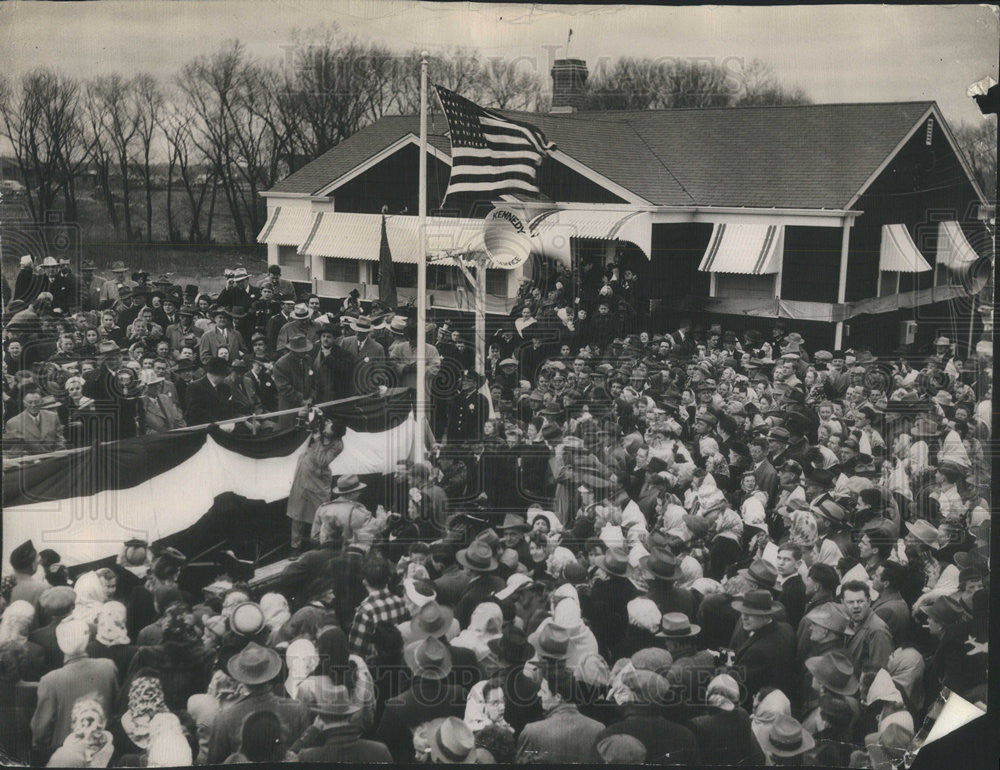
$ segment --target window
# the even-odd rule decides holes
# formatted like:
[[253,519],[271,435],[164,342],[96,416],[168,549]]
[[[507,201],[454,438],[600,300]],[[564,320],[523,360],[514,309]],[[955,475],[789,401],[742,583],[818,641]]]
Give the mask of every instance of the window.
[[775,299],[775,274],[754,275],[726,273],[716,273],[716,298],[738,298],[743,299],[748,298]]
[[287,266],[304,267],[305,263],[303,255],[298,254],[296,246],[289,246],[283,245],[278,247],[278,265],[283,266]]
[[487,293],[493,296],[505,298],[508,296],[507,289],[507,271],[498,269],[487,269],[486,276],[486,289]]
[[899,278],[899,271],[884,271],[881,271],[881,278],[879,292],[879,296],[889,296],[897,293]]
[[359,279],[359,264],[358,260],[343,259],[335,258],[324,258],[324,280],[351,283],[358,283]]

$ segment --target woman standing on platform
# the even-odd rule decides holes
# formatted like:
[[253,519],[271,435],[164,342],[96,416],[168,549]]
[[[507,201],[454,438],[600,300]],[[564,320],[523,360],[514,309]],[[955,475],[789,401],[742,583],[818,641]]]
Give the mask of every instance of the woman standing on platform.
[[295,558],[305,550],[304,540],[308,537],[317,508],[329,501],[332,482],[330,464],[343,450],[343,438],[347,428],[339,421],[319,415],[312,423],[312,434],[306,449],[299,459],[289,497],[286,515],[291,519],[291,559]]

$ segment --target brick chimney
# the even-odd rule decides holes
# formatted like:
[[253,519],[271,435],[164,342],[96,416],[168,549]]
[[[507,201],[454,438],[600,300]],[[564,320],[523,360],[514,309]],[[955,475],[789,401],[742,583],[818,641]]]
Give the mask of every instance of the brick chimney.
[[569,113],[574,112],[583,106],[586,90],[586,85],[589,73],[586,62],[580,59],[556,59],[551,70],[552,84],[552,100],[551,113]]

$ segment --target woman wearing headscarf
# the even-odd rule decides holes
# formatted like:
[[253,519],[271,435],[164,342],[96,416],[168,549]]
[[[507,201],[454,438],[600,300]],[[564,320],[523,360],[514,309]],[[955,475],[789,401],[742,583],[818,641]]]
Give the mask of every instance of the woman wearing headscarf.
[[617,638],[612,640],[609,647],[610,659],[615,662],[624,658],[629,658],[635,653],[643,649],[662,646],[655,635],[660,628],[662,614],[655,602],[647,597],[635,597],[627,603],[627,627],[618,629]]
[[316,703],[318,690],[324,684],[320,681],[325,678],[334,685],[346,686],[350,694],[352,703],[360,708],[350,720],[366,731],[374,725],[376,697],[375,688],[371,673],[362,658],[349,652],[347,637],[339,627],[329,627],[322,630],[316,642],[316,649],[319,659],[319,666],[314,673],[299,684],[295,695],[296,699],[308,703]]
[[515,756],[515,732],[505,719],[506,702],[502,678],[490,678],[482,681],[473,686],[467,701],[463,720],[473,733],[475,737],[476,746],[488,750],[497,763],[513,763]]
[[300,684],[311,676],[319,664],[320,660],[314,642],[308,638],[300,637],[289,644],[285,651],[285,661],[288,674],[284,684],[285,690],[289,697],[296,698]]
[[496,602],[488,601],[479,604],[473,611],[468,628],[462,631],[450,642],[452,646],[464,647],[473,651],[482,669],[484,662],[493,657],[496,668],[496,662],[489,646],[489,642],[502,637],[503,613],[500,607]]
[[169,711],[164,695],[162,684],[156,669],[144,668],[137,670],[122,693],[125,697],[125,706],[119,718],[110,725],[114,737],[116,762],[126,755],[142,755],[148,750],[152,720],[157,714]]
[[29,641],[29,632],[33,625],[36,614],[34,606],[26,600],[15,600],[6,609],[0,617],[0,646],[16,648],[20,657],[20,674],[23,681],[37,682],[46,671],[44,649],[39,645]]
[[763,746],[767,735],[775,721],[780,717],[791,717],[791,704],[789,699],[781,690],[764,687],[754,697],[754,707],[751,719],[751,728],[759,746]]
[[287,599],[282,594],[271,592],[262,596],[259,603],[264,616],[266,626],[270,629],[270,637],[268,641],[268,646],[273,646],[278,643],[281,629],[287,621],[291,619],[291,614]]
[[128,670],[136,648],[131,643],[126,629],[127,619],[127,609],[121,602],[109,601],[102,606],[98,615],[95,636],[87,647],[87,655],[92,658],[106,658],[114,661],[118,670],[120,682]]
[[96,626],[98,617],[106,600],[106,594],[104,582],[97,573],[92,571],[85,573],[79,577],[73,587],[76,594],[76,603],[70,618],[83,620],[90,625],[93,630]]
[[182,602],[175,602],[167,607],[163,622],[163,635],[161,644],[139,648],[132,660],[130,674],[148,666],[159,671],[167,706],[176,711],[184,709],[191,694],[204,692],[212,676],[214,653],[204,646],[202,640],[202,631],[197,624],[195,616],[190,613]]
[[146,767],[189,767],[192,763],[192,752],[190,743],[177,716],[169,712],[161,712],[154,717],[150,726],[150,738],[146,761]]
[[80,698],[73,705],[71,713],[71,731],[63,743],[52,755],[46,767],[108,767],[115,749],[112,734],[106,730],[106,717],[104,709],[99,700],[91,698]]
[[706,692],[708,713],[691,719],[688,725],[694,734],[698,743],[702,762],[707,765],[764,764],[764,755],[752,729],[750,716],[740,705],[740,692],[738,682],[729,674],[719,674],[709,683]]

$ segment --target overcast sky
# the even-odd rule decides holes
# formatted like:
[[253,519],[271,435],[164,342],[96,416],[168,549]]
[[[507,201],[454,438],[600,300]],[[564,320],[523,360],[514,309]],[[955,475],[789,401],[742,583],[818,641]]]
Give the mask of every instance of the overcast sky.
[[969,84],[987,75],[997,77],[1000,28],[996,6],[857,6],[744,8],[726,7],[549,6],[545,5],[445,4],[388,0],[259,0],[184,2],[137,0],[130,2],[52,3],[14,1],[0,4],[0,72],[13,77],[41,65],[84,77],[99,73],[145,71],[168,77],[192,56],[214,51],[223,39],[239,37],[254,55],[278,59],[295,30],[333,21],[349,32],[399,50],[467,45],[489,56],[528,56],[547,72],[553,46],[561,57],[569,27],[574,31],[569,54],[594,64],[601,56],[708,57],[718,61],[759,58],[770,62],[782,83],[801,86],[815,102],[917,100],[936,99],[951,123],[980,120],[978,110],[964,92]]

